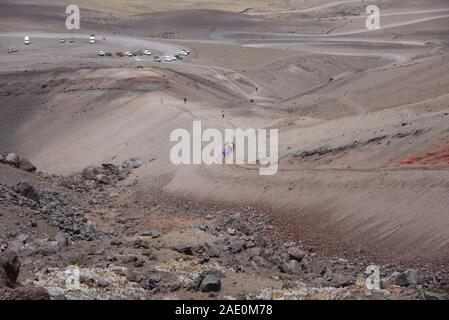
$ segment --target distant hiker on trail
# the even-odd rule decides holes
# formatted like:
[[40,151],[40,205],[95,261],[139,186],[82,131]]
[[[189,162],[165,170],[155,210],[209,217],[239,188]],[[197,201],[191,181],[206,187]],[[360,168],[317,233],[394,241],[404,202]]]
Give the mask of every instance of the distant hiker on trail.
[[225,116],[224,111],[222,111],[222,116],[224,119]]
[[223,150],[223,163],[227,164],[226,163],[226,160],[230,153],[234,151],[234,143],[225,143]]
[[184,104],[188,103],[187,102],[187,98],[184,98]]
[[223,163],[227,162],[226,161],[227,155],[228,157],[229,151],[227,145],[225,145],[223,149]]
[[259,87],[257,85],[256,88],[256,93],[258,91]]

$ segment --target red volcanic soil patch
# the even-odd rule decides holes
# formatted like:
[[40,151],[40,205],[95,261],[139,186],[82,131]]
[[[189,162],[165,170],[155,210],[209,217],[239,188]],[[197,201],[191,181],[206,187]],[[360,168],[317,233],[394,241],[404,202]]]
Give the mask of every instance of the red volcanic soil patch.
[[446,142],[445,145],[438,148],[431,152],[421,155],[414,156],[404,159],[400,161],[399,166],[449,166],[449,142]]

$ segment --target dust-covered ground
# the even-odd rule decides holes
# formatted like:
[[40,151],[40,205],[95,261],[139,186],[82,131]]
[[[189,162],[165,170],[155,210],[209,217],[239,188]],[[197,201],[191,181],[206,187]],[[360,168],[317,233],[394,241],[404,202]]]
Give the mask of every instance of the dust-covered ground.
[[[448,291],[449,225],[447,186],[449,158],[449,53],[449,6],[447,1],[372,1],[381,8],[381,30],[369,31],[365,28],[365,7],[361,1],[316,1],[278,2],[231,3],[173,2],[165,9],[133,1],[125,7],[122,1],[91,1],[81,4],[81,29],[71,33],[65,29],[65,5],[51,1],[5,1],[0,6],[0,161],[0,248],[7,264],[12,251],[17,253],[22,264],[19,282],[47,289],[52,298],[169,298],[402,299],[445,299]],[[203,128],[270,128],[279,130],[279,169],[275,176],[259,176],[260,165],[173,165],[170,160],[170,133],[179,127],[191,131],[193,120],[201,120]],[[150,56],[124,57],[116,53],[146,49],[159,56],[172,55],[183,49],[191,51],[182,61],[156,63]],[[381,288],[375,292],[365,290],[366,266],[380,265]],[[79,267],[82,281],[79,289],[66,288],[67,267]],[[30,166],[20,158],[28,158],[40,172],[30,172]],[[98,43],[89,45],[88,36],[95,32]],[[14,281],[5,297],[21,286]],[[24,35],[31,36],[31,45],[23,45]],[[111,57],[98,56],[99,51],[111,52]]]

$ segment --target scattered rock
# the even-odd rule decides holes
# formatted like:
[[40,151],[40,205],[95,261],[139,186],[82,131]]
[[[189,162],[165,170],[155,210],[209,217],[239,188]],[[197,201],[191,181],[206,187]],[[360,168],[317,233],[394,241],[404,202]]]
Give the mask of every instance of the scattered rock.
[[139,268],[143,267],[145,263],[145,261],[143,260],[139,260],[133,263],[134,267]]
[[124,256],[120,259],[126,264],[133,263],[138,261],[138,258],[136,256],[132,255],[127,255],[125,256]]
[[193,255],[192,245],[185,245],[181,244],[174,247],[173,249],[178,252],[187,255]]
[[298,261],[296,260],[291,260],[287,262],[284,262],[282,269],[285,273],[290,274],[298,274],[302,273],[302,268]]
[[93,166],[88,166],[90,167],[86,167],[82,172],[82,177],[87,180],[94,180],[96,181],[95,167]]
[[301,262],[306,255],[306,252],[297,247],[293,246],[288,248],[287,251],[291,259],[293,259],[299,262]]
[[109,286],[110,284],[108,280],[101,278],[99,279],[98,279],[96,283],[98,287],[103,288],[105,288]]
[[0,282],[3,282],[3,285],[10,287],[14,286],[16,282],[19,275],[20,271],[21,264],[17,255],[13,252],[9,252],[4,254],[0,258]]
[[136,240],[135,240],[133,244],[133,247],[137,249],[149,249],[150,247],[150,245],[148,241],[140,239]]
[[200,288],[202,292],[216,292],[220,291],[221,287],[221,280],[217,277],[214,275],[210,275],[210,274],[205,276],[201,283]]
[[4,160],[6,163],[17,168],[19,167],[20,161],[20,157],[14,153],[10,153],[8,154],[7,154]]
[[23,196],[36,202],[40,202],[39,201],[40,196],[38,191],[33,187],[26,182],[19,182],[14,189],[15,192]]
[[394,280],[394,284],[401,286],[407,286],[412,285],[414,286],[423,284],[424,280],[424,275],[420,270],[414,269],[407,269],[405,272],[397,274]]
[[145,231],[142,233],[142,237],[143,236],[154,238],[157,238],[161,236],[161,233],[159,231],[151,230],[149,231]]
[[341,287],[346,287],[354,284],[356,280],[354,276],[350,275],[333,274],[332,277],[332,279],[330,281],[330,285],[334,287],[340,288]]
[[20,169],[29,172],[34,172],[37,170],[36,166],[33,165],[27,158],[23,157],[20,160],[18,167]]
[[124,161],[122,164],[123,169],[130,171],[131,171],[134,169],[138,168],[142,166],[142,161],[136,158],[131,158],[129,159]]
[[69,245],[69,240],[66,234],[62,232],[58,232],[55,237],[55,241],[56,241],[59,247],[64,247]]

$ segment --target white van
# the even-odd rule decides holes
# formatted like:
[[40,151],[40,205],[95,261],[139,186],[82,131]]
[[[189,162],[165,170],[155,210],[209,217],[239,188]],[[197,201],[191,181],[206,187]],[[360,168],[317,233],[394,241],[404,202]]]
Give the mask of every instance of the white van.
[[24,44],[26,45],[30,45],[30,37],[29,36],[25,36],[24,39]]
[[95,44],[96,42],[96,38],[94,34],[92,34],[89,38],[89,43],[91,44]]

